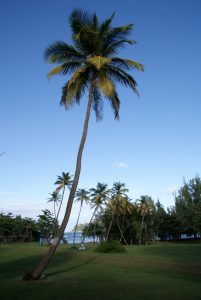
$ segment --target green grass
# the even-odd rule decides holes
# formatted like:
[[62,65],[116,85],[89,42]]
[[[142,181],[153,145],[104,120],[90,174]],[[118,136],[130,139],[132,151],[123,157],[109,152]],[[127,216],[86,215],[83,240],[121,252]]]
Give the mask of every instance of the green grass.
[[146,246],[129,246],[126,253],[101,254],[93,251],[93,247],[89,247],[86,251],[76,251],[65,245],[60,246],[55,257],[46,271],[49,279],[32,282],[23,282],[21,278],[25,271],[31,269],[45,251],[47,247],[32,243],[25,243],[21,244],[16,244],[0,245],[0,295],[3,300],[17,299],[22,300],[28,299],[47,300],[73,300],[77,299],[84,300],[127,300],[134,299],[139,300],[144,299],[149,300],[167,299],[174,300],[194,300],[201,299],[201,243],[161,243],[156,245]]

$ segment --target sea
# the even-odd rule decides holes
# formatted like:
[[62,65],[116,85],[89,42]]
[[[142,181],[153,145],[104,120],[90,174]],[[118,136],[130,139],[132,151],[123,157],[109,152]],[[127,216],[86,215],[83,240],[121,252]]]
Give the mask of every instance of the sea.
[[[64,235],[64,237],[67,242],[67,243],[72,244],[73,242],[74,232],[65,232]],[[76,244],[80,244],[82,240],[83,236],[81,232],[76,232],[75,237],[75,242]],[[85,237],[85,239],[84,243],[94,242],[93,241],[93,237],[87,237],[89,236]]]

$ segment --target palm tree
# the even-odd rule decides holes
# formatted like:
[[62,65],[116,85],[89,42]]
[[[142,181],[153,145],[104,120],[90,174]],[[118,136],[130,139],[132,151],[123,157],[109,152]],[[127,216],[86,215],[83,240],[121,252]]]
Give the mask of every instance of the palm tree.
[[121,234],[120,241],[121,243],[122,237],[125,241],[124,235],[123,232],[124,234],[124,229],[125,219],[126,215],[131,215],[134,209],[133,205],[130,201],[131,201],[131,199],[129,200],[129,198],[127,197],[123,197],[121,203],[121,212],[123,215],[122,225],[121,230]]
[[75,243],[75,237],[80,216],[83,204],[85,202],[87,203],[89,200],[89,192],[85,189],[78,189],[76,192],[75,197],[75,201],[80,202],[80,209],[79,211],[77,220],[76,225],[74,230],[73,243],[74,245]]
[[47,202],[53,202],[54,208],[54,212],[55,220],[57,220],[56,205],[59,205],[57,204],[61,201],[61,197],[58,192],[59,191],[54,191],[51,193],[48,194],[52,197],[49,197]]
[[49,235],[48,243],[50,243],[51,239],[51,236],[56,234],[56,228],[58,223],[56,222],[58,221],[57,216],[58,214],[56,212],[56,207],[60,201],[61,204],[61,196],[58,191],[54,191],[48,195],[52,196],[48,198],[48,202],[53,202],[54,208],[54,223],[53,221],[52,225]]
[[[120,182],[115,182],[113,185],[112,192],[112,196],[110,202],[109,200],[109,205],[111,208],[113,212],[112,211],[112,216],[111,220],[106,237],[106,240],[108,240],[109,235],[114,219],[114,217],[117,212],[117,211],[122,210],[121,205],[122,207],[122,201],[127,197],[126,193],[129,191],[126,187],[125,189],[125,184]],[[123,238],[123,235],[119,224],[118,213],[117,215],[117,223],[121,234]]]
[[143,71],[143,65],[130,59],[120,58],[116,56],[119,49],[127,44],[133,45],[135,41],[128,39],[133,27],[132,23],[119,27],[113,27],[112,22],[114,14],[103,22],[99,22],[96,14],[90,14],[82,10],[76,9],[70,14],[70,25],[72,32],[73,46],[62,41],[58,41],[50,45],[45,52],[45,59],[50,63],[59,64],[53,70],[48,73],[49,78],[56,74],[67,75],[71,75],[63,87],[60,104],[68,109],[76,103],[79,104],[82,96],[88,91],[88,100],[86,114],[82,136],[77,157],[74,179],[68,199],[66,210],[64,217],[57,236],[45,255],[36,267],[32,271],[25,274],[24,279],[29,280],[39,279],[44,270],[53,256],[59,244],[62,237],[70,216],[74,198],[80,175],[82,154],[87,134],[91,107],[93,107],[97,119],[101,119],[103,110],[103,98],[108,100],[113,110],[115,119],[119,119],[120,100],[115,86],[115,82],[119,83],[126,87],[130,87],[138,96],[137,85],[135,80],[128,72],[132,70],[138,70]]
[[[139,236],[139,244],[141,244],[142,240],[142,231],[144,224],[145,217],[152,213],[152,212],[154,208],[154,203],[150,196],[141,196],[139,200],[136,202],[138,202],[138,206],[137,210],[140,214],[142,217],[140,229]],[[147,244],[146,233],[146,225],[145,227],[145,238]]]
[[[85,232],[84,236],[83,237],[82,242],[83,244],[86,237],[92,221],[99,209],[101,209],[103,204],[109,199],[108,196],[110,192],[111,191],[107,189],[107,184],[102,183],[98,182],[96,188],[91,188],[90,190],[91,194],[90,198],[91,202],[91,208],[94,209],[93,213],[86,231]],[[96,226],[97,224],[95,220],[94,225],[94,235],[93,239],[95,242],[95,238]]]
[[63,201],[65,190],[66,186],[67,187],[70,189],[72,186],[73,181],[71,180],[72,176],[71,176],[68,171],[67,173],[64,172],[63,171],[61,176],[57,176],[57,182],[56,180],[55,185],[58,185],[57,189],[56,187],[56,192],[58,192],[63,189],[60,204],[56,218],[58,222],[58,219],[60,211]]
[[[102,209],[102,205],[106,203],[107,200],[109,200],[109,195],[111,191],[108,189],[107,188],[107,184],[101,183],[99,182],[95,188],[90,189],[91,193],[91,208],[94,208],[94,212],[92,218],[93,220],[93,216],[95,216],[99,209]],[[93,239],[95,242],[96,230],[97,222],[95,219],[94,226],[94,235]]]

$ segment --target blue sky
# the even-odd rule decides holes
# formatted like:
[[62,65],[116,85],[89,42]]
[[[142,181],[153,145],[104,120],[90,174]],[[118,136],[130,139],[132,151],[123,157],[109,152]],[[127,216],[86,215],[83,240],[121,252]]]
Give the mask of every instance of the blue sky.
[[[119,87],[118,89],[121,100],[120,122],[115,121],[109,106],[105,101],[104,112],[104,121],[97,123],[92,112],[87,140],[84,152],[82,170],[79,187],[93,188],[98,181],[107,183],[110,187],[114,181],[124,181],[130,190],[130,196],[135,199],[144,194],[151,195],[155,200],[159,199],[165,207],[175,204],[172,191],[182,185],[183,178],[190,179],[197,173],[201,175],[200,157],[201,149],[200,133],[201,129],[201,41],[200,37],[201,27],[201,4],[199,0],[187,1],[183,0],[171,1],[137,1],[133,0],[115,1],[68,1],[38,0],[34,1],[20,0],[16,1],[1,1],[0,8],[1,65],[0,72],[1,85],[0,152],[7,152],[0,159],[0,209],[5,212],[10,211],[24,216],[35,217],[45,208],[51,208],[46,202],[47,194],[53,191],[56,178],[63,171],[74,173],[76,154],[80,139],[86,106],[87,97],[83,98],[80,106],[76,106],[66,112],[59,104],[62,86],[66,78],[58,77],[47,80],[47,73],[52,67],[43,61],[43,50],[51,43],[57,40],[64,40],[70,43],[71,39],[68,23],[68,16],[75,7],[83,8],[91,12],[95,11],[102,21],[116,11],[114,25],[122,25],[135,22],[135,27],[132,36],[138,43],[121,51],[120,56],[136,60],[144,64],[146,72],[133,74],[138,83],[140,99],[130,91]],[[75,204],[68,227],[70,229],[74,226],[78,208]],[[85,207],[81,221],[88,221],[91,212]]]

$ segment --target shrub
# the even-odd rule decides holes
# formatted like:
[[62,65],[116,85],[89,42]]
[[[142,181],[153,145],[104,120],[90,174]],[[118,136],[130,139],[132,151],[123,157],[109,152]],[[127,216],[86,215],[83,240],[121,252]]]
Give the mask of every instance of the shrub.
[[121,245],[119,241],[113,240],[107,240],[109,241],[101,242],[95,249],[95,251],[100,252],[106,253],[125,252],[125,248],[122,244]]

